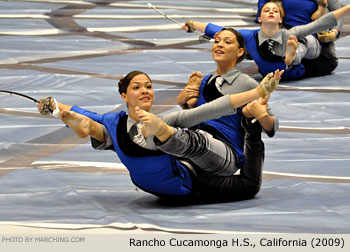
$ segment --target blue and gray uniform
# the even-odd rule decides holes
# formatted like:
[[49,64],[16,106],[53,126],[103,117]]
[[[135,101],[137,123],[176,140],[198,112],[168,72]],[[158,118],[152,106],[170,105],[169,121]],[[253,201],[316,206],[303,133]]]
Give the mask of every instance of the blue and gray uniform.
[[[106,142],[97,144],[95,139],[93,145],[100,149],[111,149],[115,151],[119,157],[122,163],[126,166],[130,173],[130,177],[135,184],[144,190],[159,195],[184,195],[192,193],[192,182],[191,177],[193,174],[190,169],[172,156],[155,150],[153,146],[144,148],[136,144],[131,140],[134,136],[129,135],[135,125],[128,126],[128,117],[125,112],[115,113],[110,113],[101,115],[73,106],[71,110],[88,117],[104,126]],[[225,96],[209,104],[190,110],[183,110],[164,115],[162,119],[169,124],[175,126],[190,127],[204,121],[237,112],[232,107],[229,95]],[[203,156],[203,152],[196,143],[184,141],[181,151],[185,149],[192,149],[192,152],[180,156],[187,158],[193,162],[195,166],[202,168],[206,165],[210,168],[218,169],[220,162],[223,158],[216,154],[217,148],[210,148],[206,150],[207,154]],[[195,135],[199,137],[199,141],[206,142],[219,141],[213,137],[200,133]],[[232,165],[225,163],[225,169],[231,169],[231,173],[225,175],[232,175],[233,171]],[[199,155],[202,163],[198,164],[192,159],[197,159]],[[191,132],[181,129],[176,129],[176,132]],[[138,156],[141,152],[146,155]],[[228,147],[227,152],[232,152]],[[224,147],[224,142],[220,144]],[[202,153],[198,154],[199,150]]]
[[[204,169],[222,175],[229,175],[232,171],[231,167],[235,167],[234,172],[242,167],[245,160],[243,152],[243,136],[241,124],[242,114],[240,113],[235,113],[217,119],[205,121],[196,126],[196,129],[203,130],[218,139],[220,144],[206,144],[206,149],[210,150],[212,148],[218,156],[222,157],[220,162],[218,158],[208,159],[207,158],[203,159],[203,153],[198,157],[196,161],[208,162],[209,167],[215,167],[219,170],[208,169]],[[223,95],[241,93],[255,88],[259,85],[257,81],[235,68],[232,68],[220,76],[223,80],[219,91],[215,84],[215,78],[219,76],[217,72],[212,75],[208,75],[202,80],[199,91],[199,97],[197,102],[197,106],[210,102],[223,96]],[[178,141],[189,142],[191,141],[180,133],[175,135],[168,142],[157,147],[168,153],[173,153],[171,152]],[[273,137],[275,133],[278,129],[279,123],[278,119],[274,115],[269,107],[266,111],[273,117],[274,123],[273,128],[265,131],[269,137]],[[179,152],[180,156],[184,155],[187,151],[186,147]],[[215,143],[212,139],[204,142],[207,143]],[[196,164],[203,168],[205,164],[197,163]],[[214,165],[217,161],[218,166]],[[179,146],[183,146],[183,144],[178,144]]]
[[[162,198],[182,201],[187,199],[191,203],[196,203],[196,200],[209,202],[218,201],[217,202],[247,199],[251,198],[259,192],[261,184],[261,180],[264,157],[264,146],[261,140],[261,128],[259,124],[250,124],[245,121],[243,123],[245,131],[244,144],[244,153],[246,160],[239,175],[220,176],[205,171],[198,167],[194,167],[196,175],[188,167],[184,165],[172,156],[158,151],[151,150],[141,147],[133,142],[127,132],[127,114],[123,111],[119,113],[109,113],[101,115],[73,106],[71,110],[86,116],[102,124],[105,128],[110,136],[112,144],[108,149],[114,150],[117,154],[122,162],[128,169],[132,180],[134,184],[143,190]],[[97,145],[102,144],[93,139],[93,145]]]
[[187,168],[173,157],[167,154],[155,151],[147,151],[131,141],[129,136],[126,131],[126,124],[127,116],[125,112],[116,113],[98,114],[88,111],[74,105],[71,110],[88,117],[97,122],[103,125],[108,132],[111,139],[112,144],[109,148],[113,149],[116,153],[121,161],[127,168],[130,174],[130,177],[134,184],[145,191],[152,193],[158,196],[175,195],[186,195],[191,193],[193,188],[191,174]]
[[[273,50],[280,59],[269,59],[261,53],[259,45],[261,45],[259,39],[263,39],[260,29],[250,30],[243,29],[238,31],[244,37],[246,50],[256,63],[258,66],[260,73],[264,76],[271,72],[273,72],[277,69],[287,69],[283,59],[286,48],[287,41],[290,35],[295,35],[298,39],[302,39],[308,35],[327,29],[337,24],[337,21],[333,13],[328,13],[315,21],[306,25],[298,26],[292,28],[288,30],[281,27],[274,38],[270,38],[274,41]],[[298,65],[292,65],[294,66],[282,75],[282,80],[299,79],[307,75],[318,74],[316,73],[306,73],[309,68],[305,68],[303,63]],[[212,24],[208,24],[205,30],[205,34],[210,37],[214,37],[215,33],[221,31],[222,27]]]
[[[311,17],[313,13],[317,10],[318,6],[318,0],[303,0],[301,9],[301,0],[283,0],[282,3],[285,10],[285,16],[283,19],[283,24],[286,28],[290,28],[295,26],[307,24],[312,22]],[[341,8],[338,0],[328,0],[327,2],[328,8],[327,6],[328,11],[333,11]],[[258,0],[258,10],[256,18],[256,22],[258,22],[258,18],[260,11],[261,7],[266,3],[272,0]],[[344,23],[344,18],[340,18],[337,22],[337,25],[333,27],[341,31]]]

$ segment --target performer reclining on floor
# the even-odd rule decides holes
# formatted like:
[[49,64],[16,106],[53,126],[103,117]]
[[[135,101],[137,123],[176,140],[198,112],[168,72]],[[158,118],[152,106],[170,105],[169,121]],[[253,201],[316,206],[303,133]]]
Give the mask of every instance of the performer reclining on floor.
[[[109,149],[115,151],[122,162],[128,169],[133,183],[145,191],[166,199],[175,200],[189,200],[193,203],[200,201],[228,201],[251,198],[260,190],[264,153],[264,146],[261,140],[261,127],[259,123],[252,123],[243,117],[242,124],[245,131],[244,136],[244,149],[245,161],[241,162],[233,146],[218,135],[208,133],[199,126],[195,129],[181,129],[195,126],[201,122],[227,115],[235,114],[238,107],[260,97],[264,97],[270,93],[277,87],[282,72],[278,71],[265,77],[258,87],[244,93],[224,96],[212,102],[194,109],[178,111],[163,116],[161,120],[149,112],[153,104],[154,94],[150,78],[144,73],[135,70],[119,81],[119,91],[128,108],[128,114],[124,111],[117,113],[98,114],[88,111],[76,106],[70,106],[57,102],[52,98],[42,98],[38,108],[41,113],[46,114],[59,109],[61,120],[74,130],[78,136],[83,137],[91,136],[93,147],[100,149]],[[232,175],[240,168],[240,175]],[[183,128],[175,128],[168,125],[174,126]]]

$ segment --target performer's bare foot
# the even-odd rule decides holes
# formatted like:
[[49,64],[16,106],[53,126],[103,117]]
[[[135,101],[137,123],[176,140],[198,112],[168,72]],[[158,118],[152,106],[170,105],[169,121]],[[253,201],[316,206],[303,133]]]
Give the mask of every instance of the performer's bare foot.
[[285,55],[285,63],[287,66],[291,65],[296,56],[296,52],[298,45],[298,40],[294,35],[290,35],[288,39],[287,44]]
[[90,127],[89,118],[80,114],[76,113],[72,111],[64,110],[63,109],[60,113],[60,119],[72,129],[73,129],[78,136],[82,138],[84,138],[88,136],[90,132]]
[[[187,82],[187,86],[193,87],[195,90],[199,90],[200,85],[203,78],[201,72],[193,72]],[[196,107],[198,99],[198,97],[192,97],[194,98],[190,98],[187,102],[188,107],[191,108],[192,108]]]
[[169,138],[174,134],[174,132],[173,128],[168,125],[155,115],[146,111],[143,110],[138,107],[135,108],[136,113],[141,121],[143,122],[142,133],[145,137],[154,136],[155,136],[162,142],[166,141]]

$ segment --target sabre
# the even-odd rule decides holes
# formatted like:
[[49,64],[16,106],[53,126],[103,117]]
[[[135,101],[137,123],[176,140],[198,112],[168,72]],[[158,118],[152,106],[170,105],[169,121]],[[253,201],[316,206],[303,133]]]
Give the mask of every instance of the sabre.
[[7,93],[11,95],[14,95],[22,97],[30,100],[34,102],[35,103],[39,104],[40,102],[34,98],[31,97],[17,92],[10,91],[4,90],[0,90],[0,93]]
[[[45,100],[41,102],[32,97],[22,94],[17,92],[4,90],[0,90],[0,93],[7,93],[11,95],[14,95],[28,99],[38,104],[42,104],[43,108],[42,106],[40,113],[45,115],[50,114],[52,114],[54,118],[59,118],[60,114],[59,106],[58,105],[57,101],[53,97],[49,97],[45,99]],[[51,104],[54,104],[54,109],[50,108]]]
[[[167,19],[177,24],[182,27],[183,27],[183,25],[174,19],[170,17],[169,17],[164,13],[156,8],[155,6],[150,3],[147,3],[148,6],[163,16]],[[207,41],[211,39],[210,38],[204,35],[197,31],[193,31],[200,36],[200,40],[202,42],[201,40],[204,39]]]

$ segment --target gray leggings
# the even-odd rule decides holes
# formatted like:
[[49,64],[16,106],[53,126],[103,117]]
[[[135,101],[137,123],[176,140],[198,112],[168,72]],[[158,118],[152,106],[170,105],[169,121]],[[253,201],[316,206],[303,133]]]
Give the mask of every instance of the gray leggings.
[[207,172],[223,176],[229,176],[234,174],[239,168],[235,165],[236,158],[235,154],[230,146],[223,142],[214,138],[212,135],[205,131],[201,130],[189,130],[177,128],[174,135],[164,143],[157,142],[157,147],[164,152],[177,157],[186,159]]
[[320,43],[316,37],[312,35],[308,35],[301,41],[299,41],[296,54],[296,57],[293,62],[292,65],[299,65],[301,62],[303,58],[308,59],[315,59],[320,56],[322,47],[321,47]]

